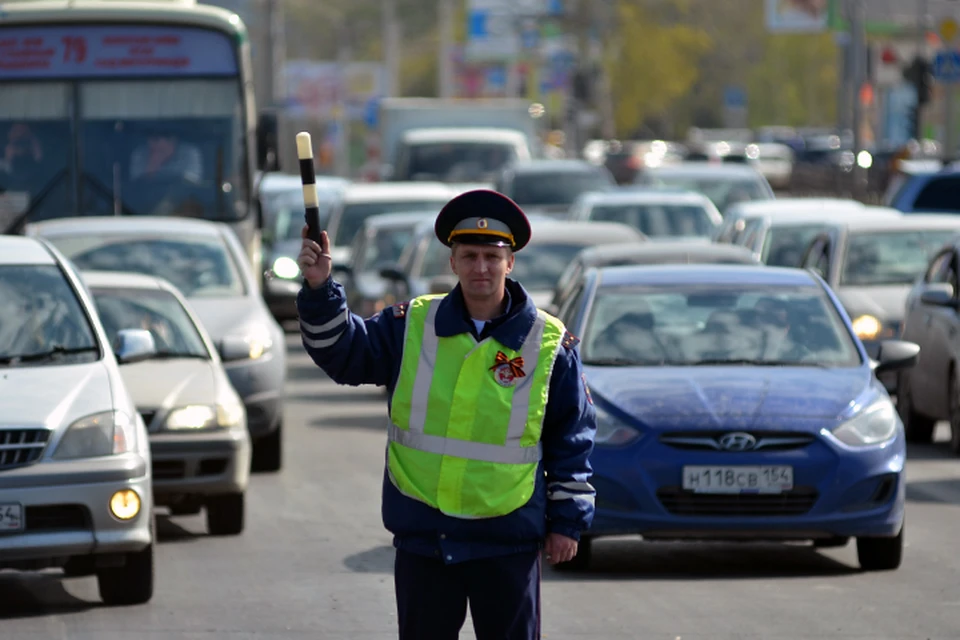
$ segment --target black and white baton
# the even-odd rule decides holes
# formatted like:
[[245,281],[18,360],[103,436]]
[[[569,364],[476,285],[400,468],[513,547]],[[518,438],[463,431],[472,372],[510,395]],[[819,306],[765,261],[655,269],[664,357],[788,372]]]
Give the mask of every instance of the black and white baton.
[[303,195],[305,210],[305,220],[308,227],[307,237],[319,244],[321,239],[320,234],[319,200],[317,190],[311,138],[309,132],[299,132],[296,137],[298,157],[303,190]]

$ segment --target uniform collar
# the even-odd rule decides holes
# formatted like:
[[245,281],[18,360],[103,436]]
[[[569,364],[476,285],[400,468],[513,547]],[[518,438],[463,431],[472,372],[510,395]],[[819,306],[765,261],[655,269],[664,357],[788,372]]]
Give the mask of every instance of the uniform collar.
[[[518,282],[508,278],[506,282],[506,293],[508,297],[508,308],[506,313],[489,321],[491,327],[489,335],[504,346],[515,351],[521,348],[524,340],[535,322],[537,311],[528,294]],[[465,305],[459,283],[440,303],[435,320],[435,329],[437,337],[450,337],[466,333],[472,334],[473,324]]]

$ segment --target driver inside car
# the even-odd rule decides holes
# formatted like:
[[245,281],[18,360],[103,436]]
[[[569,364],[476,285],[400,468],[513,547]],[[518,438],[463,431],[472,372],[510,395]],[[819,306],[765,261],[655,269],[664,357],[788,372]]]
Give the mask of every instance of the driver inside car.
[[180,141],[176,135],[167,134],[165,135],[152,135],[148,138],[147,143],[136,148],[133,152],[130,163],[130,175],[132,180],[171,179],[179,178],[187,182],[198,183],[202,180],[203,159],[200,150],[196,146]]

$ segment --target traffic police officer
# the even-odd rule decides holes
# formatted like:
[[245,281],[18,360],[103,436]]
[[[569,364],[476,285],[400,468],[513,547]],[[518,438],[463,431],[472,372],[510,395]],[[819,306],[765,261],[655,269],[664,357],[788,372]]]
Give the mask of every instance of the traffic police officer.
[[525,247],[532,233],[526,216],[512,200],[494,191],[476,190],[456,196],[440,212],[434,228],[441,242],[452,248],[450,264],[460,283],[446,296],[422,296],[363,319],[349,312],[343,287],[331,279],[329,239],[324,231],[319,244],[304,237],[298,261],[305,283],[297,298],[303,344],[311,357],[337,384],[386,386],[390,394],[387,457],[383,486],[382,516],[396,546],[395,582],[401,640],[456,640],[463,625],[469,603],[478,640],[497,639],[531,640],[540,637],[540,549],[554,565],[574,558],[581,532],[590,526],[595,508],[589,461],[596,429],[594,412],[575,347],[578,342],[557,319],[537,309],[522,285],[506,277],[514,265],[513,253]]

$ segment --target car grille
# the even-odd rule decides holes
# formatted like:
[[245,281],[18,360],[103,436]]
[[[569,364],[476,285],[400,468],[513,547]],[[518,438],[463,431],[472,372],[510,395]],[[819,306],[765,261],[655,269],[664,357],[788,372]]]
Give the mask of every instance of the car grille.
[[805,514],[812,508],[818,497],[817,491],[810,487],[797,487],[792,490],[778,494],[705,494],[684,490],[677,487],[663,487],[657,493],[657,497],[666,510],[672,514],[686,516],[796,516]]
[[[779,451],[802,448],[807,446],[815,440],[814,435],[794,432],[754,431],[688,431],[686,432],[672,432],[661,435],[659,439],[661,443],[677,449],[688,450],[707,450],[720,452],[767,451]],[[720,443],[723,436],[731,433],[748,434],[754,439],[755,443],[752,447],[745,449],[728,450]]]
[[0,429],[0,470],[18,467],[34,463],[41,457],[50,435],[50,431],[45,429]]
[[62,505],[28,506],[25,515],[25,530],[29,532],[75,530],[88,530],[92,528],[90,513],[81,505],[64,504]]

